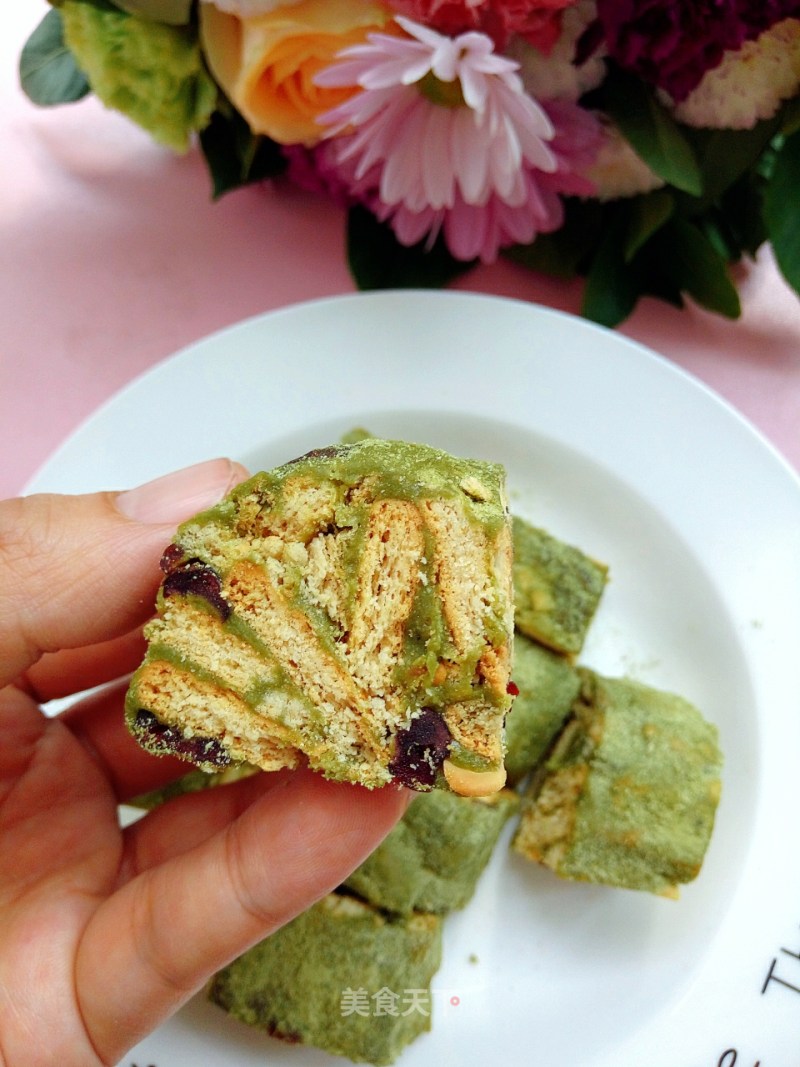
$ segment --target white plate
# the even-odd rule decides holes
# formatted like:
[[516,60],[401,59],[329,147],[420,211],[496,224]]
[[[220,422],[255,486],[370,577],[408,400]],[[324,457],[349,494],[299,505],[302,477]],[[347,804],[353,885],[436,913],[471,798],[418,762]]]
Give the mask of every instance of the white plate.
[[[797,1063],[800,1001],[800,854],[796,835],[800,722],[796,661],[800,647],[800,485],[787,466],[742,419],[701,385],[650,351],[580,320],[522,303],[464,294],[403,292],[353,296],[300,305],[242,323],[193,345],[141,377],[95,414],[42,469],[28,489],[74,491],[128,486],[210,455],[230,454],[257,470],[332,441],[355,425],[506,463],[514,510],[610,563],[612,579],[581,660],[607,673],[624,673],[686,695],[719,725],[726,761],[723,798],[705,869],[677,903],[630,892],[565,883],[499,849],[470,906],[447,921],[444,964],[435,980],[434,1027],[401,1056],[401,1067],[473,1063],[585,1067],[788,1067]],[[199,999],[134,1050],[123,1063],[161,1067],[309,1067],[342,1061],[252,1032]]]

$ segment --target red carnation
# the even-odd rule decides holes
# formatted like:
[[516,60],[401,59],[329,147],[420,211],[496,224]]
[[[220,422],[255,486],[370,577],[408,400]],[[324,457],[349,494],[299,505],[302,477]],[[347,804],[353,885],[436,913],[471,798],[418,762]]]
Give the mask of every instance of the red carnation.
[[595,28],[612,58],[623,68],[636,74],[647,82],[667,91],[677,103],[683,100],[697,85],[707,71],[719,65],[726,51],[739,49],[745,41],[754,39],[775,23],[785,18],[800,16],[800,0],[692,0],[691,4],[682,0],[597,0],[598,24]]
[[503,50],[512,34],[519,34],[547,55],[560,34],[562,11],[576,0],[390,0],[391,7],[399,13],[450,37],[472,30],[483,32],[492,38],[498,50]]

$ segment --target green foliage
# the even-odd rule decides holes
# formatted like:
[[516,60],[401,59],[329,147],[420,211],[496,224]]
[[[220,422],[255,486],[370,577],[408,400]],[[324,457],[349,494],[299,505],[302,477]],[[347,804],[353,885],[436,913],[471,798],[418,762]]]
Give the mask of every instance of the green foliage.
[[54,8],[47,12],[24,46],[20,56],[19,73],[21,87],[32,102],[42,107],[77,101],[87,95],[90,91],[88,80],[78,66],[63,37],[63,22],[59,11]]
[[532,244],[512,246],[506,252],[507,257],[529,268],[558,278],[569,279],[585,273],[586,264],[601,235],[605,214],[604,206],[596,201],[569,200],[563,224],[556,232],[540,234]]
[[786,138],[777,154],[771,179],[764,200],[764,214],[767,235],[772,244],[779,267],[791,286],[800,294],[800,210],[797,193],[800,188],[800,130]]
[[[664,177],[672,166],[675,180],[652,192],[610,202],[567,200],[565,225],[554,233],[538,237],[532,245],[506,251],[513,260],[557,277],[586,277],[582,314],[608,326],[621,324],[642,296],[652,296],[681,307],[686,297],[715,313],[734,319],[741,314],[740,300],[730,273],[731,265],[756,254],[765,241],[772,241],[778,263],[789,283],[800,293],[800,211],[796,194],[800,186],[800,104],[791,100],[772,118],[758,123],[750,130],[699,130],[677,125],[636,81],[614,72],[610,84],[592,96],[593,105],[606,107],[626,124],[623,132],[650,166]],[[663,157],[666,146],[684,145],[667,167]]]
[[[730,318],[740,315],[739,299],[729,273],[729,264],[738,260],[745,251],[751,253],[758,237],[751,218],[750,186],[742,181],[728,191],[727,214],[721,214],[718,207],[698,209],[699,201],[692,198],[679,199],[667,189],[605,204],[567,200],[565,227],[546,237],[547,255],[534,255],[541,238],[531,245],[510,250],[510,258],[543,272],[564,278],[563,264],[568,263],[576,274],[586,278],[581,314],[611,328],[624,321],[642,296],[651,295],[679,307],[687,295],[700,305]],[[728,215],[739,224],[728,223]]]
[[785,104],[781,114],[781,133],[788,136],[800,129],[800,97],[796,97]]
[[625,261],[625,219],[621,213],[615,213],[617,217],[612,217],[609,225],[604,228],[602,237],[587,272],[582,308],[582,315],[610,328],[624,320],[632,312],[639,295],[639,281],[635,272],[635,260]]
[[675,198],[668,189],[660,189],[647,194],[634,198],[622,236],[623,244],[623,259],[626,264],[630,264],[636,255],[669,219],[675,210]]
[[617,125],[636,152],[665,182],[696,197],[701,194],[703,182],[699,164],[691,144],[682,129],[667,110],[656,99],[652,91],[642,81],[612,66],[602,87],[602,102],[604,109]]
[[86,74],[93,91],[104,104],[121,112],[150,133],[155,140],[177,151],[186,151],[193,133],[204,128],[217,104],[218,89],[205,67],[194,27],[173,26],[128,14],[108,3],[95,0],[62,0],[59,12],[63,20],[65,42]]
[[705,202],[709,203],[720,196],[747,171],[754,167],[780,129],[782,119],[780,114],[771,119],[759,122],[751,130],[686,130],[687,134],[699,163],[702,180],[702,195]]
[[655,236],[652,252],[660,261],[664,277],[678,289],[686,293],[702,306],[729,318],[737,318],[741,312],[738,294],[731,280],[726,259],[715,247],[700,227],[691,221],[678,217],[672,219]]
[[267,137],[252,134],[244,118],[224,101],[222,106],[212,114],[210,122],[199,134],[200,146],[207,164],[212,181],[214,199],[242,186],[274,177],[282,173],[286,167],[286,161],[278,145]]
[[[791,286],[800,294],[800,96],[786,102],[774,117],[742,130],[700,130],[680,124],[648,85],[609,62],[607,78],[581,103],[604,114],[664,185],[650,192],[613,201],[565,198],[563,226],[527,245],[510,248],[503,253],[517,263],[561,279],[585,278],[582,314],[612,328],[626,319],[644,295],[681,307],[686,298],[718,314],[735,319],[742,309],[729,267],[745,257],[754,257],[765,240],[772,243],[778,265]],[[46,106],[79,100],[92,90],[106,104],[125,113],[163,143],[181,151],[197,132],[216,198],[243,185],[275,177],[286,169],[280,145],[254,132],[218,88],[206,68],[198,41],[194,0],[49,0],[51,7],[24,47],[18,64],[21,87],[33,102]],[[353,279],[361,289],[443,286],[473,266],[452,257],[442,237],[407,248],[398,242],[390,227],[361,206],[347,213],[347,256]]]
[[379,221],[366,209],[355,206],[348,213],[347,248],[349,267],[359,289],[366,290],[389,288],[438,288],[466,271],[474,264],[457,261],[449,252],[441,238],[428,251],[423,243],[410,247],[401,245],[388,225]]
[[186,25],[191,19],[193,0],[115,0],[116,6],[127,13],[170,25]]

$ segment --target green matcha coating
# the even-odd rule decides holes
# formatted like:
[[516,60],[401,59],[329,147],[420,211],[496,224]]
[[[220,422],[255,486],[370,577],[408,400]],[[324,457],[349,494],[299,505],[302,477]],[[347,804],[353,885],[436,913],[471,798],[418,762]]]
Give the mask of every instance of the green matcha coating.
[[716,727],[704,720],[700,712],[684,698],[626,679],[607,679],[581,667],[582,689],[575,713],[579,725],[574,742],[548,767],[549,771],[589,760],[589,773],[578,801],[572,838],[557,870],[565,877],[666,894],[677,884],[689,881],[697,876],[709,843],[719,797],[722,761]]
[[[345,487],[357,486],[366,476],[375,477],[376,497],[417,501],[436,496],[460,500],[468,517],[493,532],[498,532],[505,520],[505,469],[498,464],[460,458],[426,445],[372,438],[366,438],[356,442],[317,450],[267,472],[261,472],[238,486],[223,501],[192,519],[187,525],[231,521],[236,519],[236,501],[255,492],[263,495],[280,516],[280,490],[287,480],[302,475],[332,481]],[[460,486],[474,478],[488,491],[486,499],[479,499]]]
[[[455,457],[430,446],[358,436],[354,442],[319,449],[270,471],[258,473],[234,489],[223,501],[180,526],[175,539],[180,543],[187,536],[192,544],[205,526],[235,527],[239,516],[239,503],[255,496],[279,523],[282,515],[282,488],[288,482],[305,476],[337,485],[336,524],[353,532],[345,547],[344,568],[347,577],[349,612],[357,594],[357,574],[369,505],[348,502],[349,489],[370,478],[370,497],[419,501],[430,497],[455,499],[467,517],[494,537],[506,522],[505,471],[500,465]],[[424,579],[418,586],[405,634],[402,657],[396,669],[395,681],[406,691],[406,702],[410,712],[421,706],[445,706],[479,697],[505,710],[509,703],[507,697],[487,687],[476,690],[476,665],[486,646],[483,639],[471,655],[460,655],[454,650],[437,590],[434,569],[436,542],[427,527],[424,532],[426,547]],[[294,588],[293,603],[310,618],[321,642],[337,659],[341,654],[340,633],[326,613],[303,596],[299,575],[297,582],[287,581],[283,591]],[[487,607],[484,626],[487,639],[501,646],[507,639],[504,605],[499,601]],[[250,631],[240,627],[234,615],[225,626],[238,627],[237,632],[262,654],[269,654]],[[458,671],[448,673],[445,683],[433,686],[433,678],[441,661],[458,663]],[[475,497],[475,482],[485,489],[485,499]]]
[[596,611],[607,581],[607,566],[592,559],[576,547],[564,543],[545,531],[535,527],[518,517],[513,517],[515,622],[518,629],[531,638],[559,652],[574,655],[581,652],[589,625]]
[[413,912],[445,913],[464,906],[473,895],[479,877],[488,862],[504,824],[517,808],[518,799],[513,792],[505,790],[485,800],[466,798],[442,790],[421,794],[414,800],[399,824],[345,883],[348,888],[374,905],[388,912],[407,915]]
[[362,427],[355,427],[341,435],[340,444],[354,444],[366,439],[370,439],[376,436],[368,430]]
[[[331,894],[240,957],[211,980],[210,999],[240,1021],[293,1042],[302,1042],[358,1062],[368,1062],[379,1066],[392,1064],[405,1046],[431,1026],[431,1015],[413,1007],[413,991],[425,991],[419,1002],[430,1013],[430,982],[441,962],[441,921],[433,915],[415,915],[407,919],[389,918],[355,898]],[[361,993],[364,1014],[347,1010],[347,990]],[[382,996],[391,1010],[380,1012],[375,994]]]
[[[427,582],[420,582],[417,588],[409,617],[406,624],[402,657],[398,667],[398,680],[407,683],[414,674],[419,675],[422,684],[430,684],[441,659],[455,658],[455,652],[444,616],[443,607],[430,574]],[[434,557],[434,547],[432,535],[426,528],[424,532],[426,559],[430,562]]]
[[[291,695],[294,700],[302,702],[308,711],[309,719],[305,727],[306,733],[310,733],[317,727],[315,738],[320,743],[324,742],[324,726],[321,715],[316,707],[298,687],[293,684],[276,664],[270,653],[246,623],[232,616],[224,625],[259,650],[269,668],[265,673],[263,680],[257,680],[246,690],[229,689],[254,709],[268,693],[279,689]],[[198,662],[177,651],[167,643],[151,639],[144,662],[164,661],[189,671],[200,680],[211,683],[223,689],[229,688],[228,684],[215,673]],[[135,675],[125,699],[125,714],[129,722],[134,721],[140,706]],[[300,739],[286,723],[287,739],[297,743]],[[200,598],[191,598],[199,604],[206,605]]]
[[519,690],[506,721],[506,751],[505,763],[509,784],[514,785],[534,769],[545,756],[568,715],[581,686],[578,673],[567,659],[517,633],[514,642],[512,678]]
[[211,773],[198,768],[163,787],[149,791],[124,802],[129,806],[145,810],[152,810],[177,797],[234,782],[261,772],[247,764],[239,764],[224,769],[217,773]]
[[448,761],[458,767],[478,772],[483,772],[498,769],[499,763],[466,748],[453,739],[448,752]]

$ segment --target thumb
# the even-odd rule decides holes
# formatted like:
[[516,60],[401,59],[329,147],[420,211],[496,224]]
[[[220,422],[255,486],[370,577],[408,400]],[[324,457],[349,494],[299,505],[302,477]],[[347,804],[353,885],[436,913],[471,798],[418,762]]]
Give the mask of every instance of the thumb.
[[15,679],[45,652],[88,645],[113,638],[141,624],[151,614],[160,577],[157,563],[177,524],[216,502],[247,475],[243,467],[224,458],[188,467],[124,493],[107,492],[81,496],[37,495],[0,502],[0,683],[0,688]]

